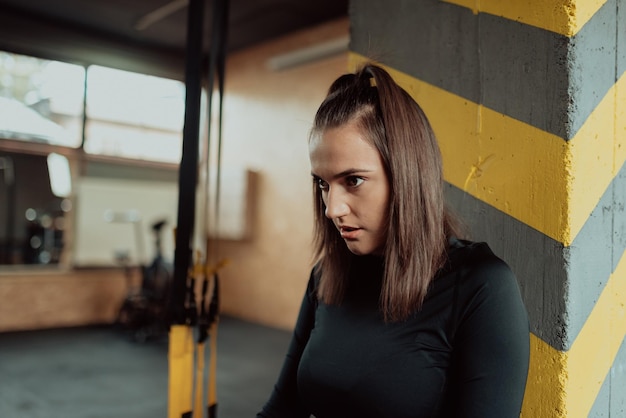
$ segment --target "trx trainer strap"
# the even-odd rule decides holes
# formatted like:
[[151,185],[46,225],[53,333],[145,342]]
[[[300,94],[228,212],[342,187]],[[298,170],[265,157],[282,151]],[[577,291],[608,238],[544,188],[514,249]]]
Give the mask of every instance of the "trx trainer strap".
[[179,170],[179,189],[177,222],[175,238],[174,275],[170,290],[170,297],[168,309],[168,319],[170,326],[168,356],[169,378],[168,385],[168,418],[191,418],[192,408],[191,398],[193,379],[194,350],[192,325],[195,320],[195,306],[190,306],[187,302],[194,300],[195,296],[187,293],[193,290],[193,284],[187,281],[193,279],[189,272],[192,255],[192,246],[195,215],[199,145],[202,76],[204,0],[189,0],[188,9],[185,73],[185,114],[183,132],[182,155]]
[[[215,243],[211,245],[210,235],[205,227],[206,239],[206,260],[203,277],[201,310],[198,322],[196,392],[196,399],[194,411],[194,418],[201,418],[202,390],[204,379],[204,363],[205,345],[208,337],[210,346],[209,351],[208,378],[206,402],[208,418],[217,418],[216,366],[217,362],[217,331],[219,308],[219,282],[218,269],[224,264],[217,262],[218,255],[217,244],[219,237],[219,224],[221,176],[222,117],[225,73],[225,63],[227,40],[229,5],[229,0],[213,0],[213,11],[211,43],[209,52],[207,96],[208,141],[207,146],[206,171],[207,186],[209,184],[211,139],[213,132],[211,121],[213,120],[213,96],[216,74],[218,88],[217,131],[217,162],[213,218],[215,222],[212,226]],[[207,294],[209,290],[209,281],[212,281],[212,292],[209,305],[207,307]],[[210,206],[208,189],[206,195],[205,210]],[[214,266],[210,265],[213,258]],[[204,219],[208,221],[208,214]]]

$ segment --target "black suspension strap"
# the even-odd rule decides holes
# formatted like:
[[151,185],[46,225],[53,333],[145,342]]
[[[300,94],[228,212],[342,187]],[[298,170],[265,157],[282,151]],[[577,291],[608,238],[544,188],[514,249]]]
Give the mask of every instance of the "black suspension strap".
[[189,418],[192,414],[193,352],[193,331],[192,326],[196,319],[195,294],[195,279],[191,267],[192,261],[193,232],[194,230],[198,169],[202,82],[204,0],[189,0],[188,7],[186,58],[185,63],[185,86],[186,90],[182,153],[179,171],[179,188],[177,226],[175,235],[174,276],[171,284],[168,311],[168,319],[170,326],[168,357],[169,370],[168,405],[168,418]]
[[182,154],[179,172],[179,179],[178,186],[179,190],[177,224],[175,240],[174,273],[169,308],[170,320],[171,324],[183,324],[187,323],[185,304],[188,274],[192,256],[192,242],[195,219],[196,191],[198,172],[198,153],[199,145],[202,74],[202,52],[204,4],[204,0],[189,0],[187,38],[187,46],[185,76],[186,91]]
[[[203,273],[202,296],[198,326],[197,353],[196,398],[194,412],[194,417],[201,418],[202,392],[204,377],[204,357],[206,340],[210,339],[210,354],[208,367],[207,402],[207,418],[217,418],[216,366],[217,362],[217,330],[219,311],[219,279],[218,270],[223,266],[224,262],[217,262],[218,253],[221,174],[222,119],[228,23],[229,7],[229,0],[213,0],[213,13],[211,43],[209,53],[207,89],[207,123],[208,137],[206,151],[206,184],[210,185],[210,163],[213,111],[213,97],[216,75],[218,89],[217,130],[216,128],[217,142],[215,193],[213,216],[215,222],[212,226],[214,241],[212,246],[209,230],[205,227],[206,239],[206,260]],[[206,189],[205,220],[208,220],[209,198],[210,194]],[[206,298],[212,281],[210,302]]]

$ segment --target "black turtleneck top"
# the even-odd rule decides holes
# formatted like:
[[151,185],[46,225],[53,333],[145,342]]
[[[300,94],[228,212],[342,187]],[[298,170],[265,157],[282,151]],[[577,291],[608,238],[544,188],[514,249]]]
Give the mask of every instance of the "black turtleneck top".
[[381,259],[369,256],[357,257],[351,272],[349,289],[342,305],[327,305],[317,300],[315,290],[316,275],[311,275],[282,371],[270,399],[256,418],[307,418],[313,415],[317,418],[398,418],[455,417],[506,418],[519,416],[527,378],[529,357],[529,324],[516,279],[509,267],[492,253],[486,244],[455,240],[449,251],[449,261],[433,281],[421,309],[405,321],[386,323],[379,309],[379,298],[383,268]]

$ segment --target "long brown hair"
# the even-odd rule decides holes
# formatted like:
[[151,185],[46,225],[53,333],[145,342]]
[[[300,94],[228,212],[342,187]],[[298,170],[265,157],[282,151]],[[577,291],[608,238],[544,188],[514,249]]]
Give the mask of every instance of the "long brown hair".
[[[342,75],[331,86],[327,96],[318,109],[311,132],[311,138],[323,134],[326,130],[354,122],[363,135],[380,153],[391,188],[384,259],[384,274],[380,298],[380,307],[386,321],[396,321],[404,319],[420,308],[432,280],[445,261],[448,237],[459,233],[458,223],[448,210],[444,202],[442,164],[438,143],[428,120],[420,107],[405,90],[401,88],[383,68],[373,64],[366,64],[355,73]],[[314,239],[316,264],[320,277],[317,296],[327,304],[340,304],[345,292],[352,255],[338,233],[332,221],[326,217],[320,189],[314,185],[315,219]]]

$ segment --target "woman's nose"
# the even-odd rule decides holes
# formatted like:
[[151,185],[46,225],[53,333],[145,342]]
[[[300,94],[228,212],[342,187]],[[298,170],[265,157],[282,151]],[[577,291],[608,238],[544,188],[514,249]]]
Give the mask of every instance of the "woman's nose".
[[339,218],[348,214],[349,212],[349,206],[346,201],[345,195],[340,188],[331,188],[326,192],[325,201],[326,208],[325,212],[325,216],[330,219]]

